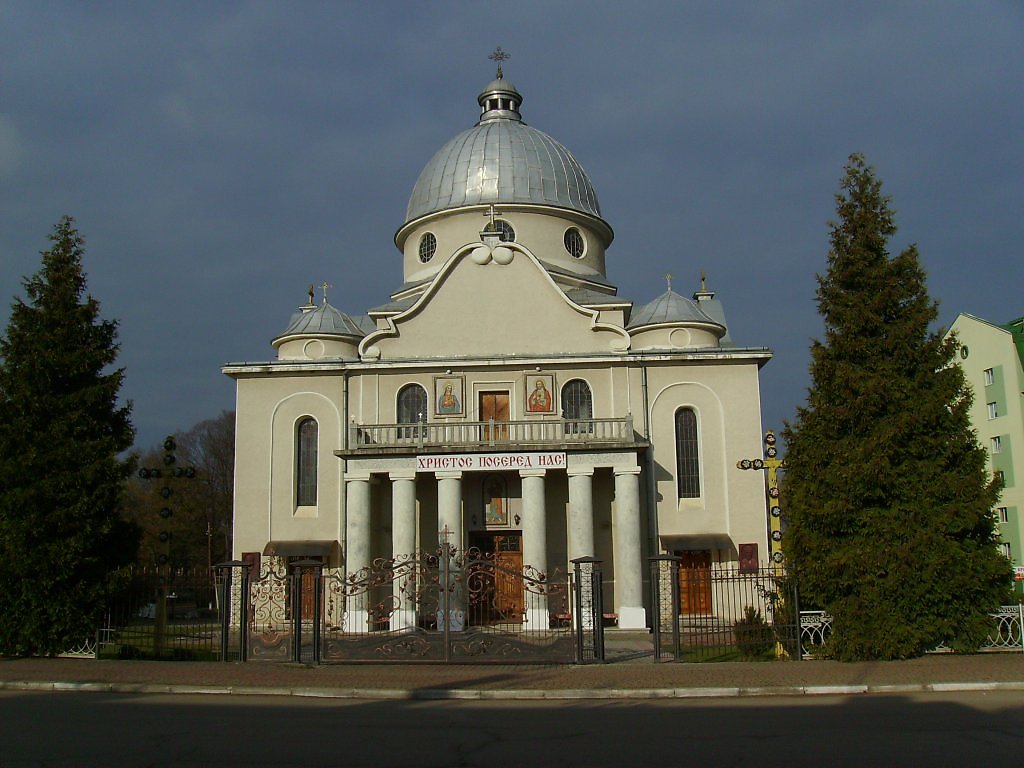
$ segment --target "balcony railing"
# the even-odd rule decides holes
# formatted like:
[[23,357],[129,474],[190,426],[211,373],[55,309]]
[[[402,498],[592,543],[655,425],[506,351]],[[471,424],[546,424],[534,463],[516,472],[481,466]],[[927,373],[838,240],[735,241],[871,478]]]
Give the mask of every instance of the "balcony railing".
[[642,442],[634,432],[632,416],[621,418],[558,420],[482,421],[357,425],[350,426],[348,450],[341,453],[410,452],[435,452],[451,450],[482,449],[509,450],[623,446],[634,446]]

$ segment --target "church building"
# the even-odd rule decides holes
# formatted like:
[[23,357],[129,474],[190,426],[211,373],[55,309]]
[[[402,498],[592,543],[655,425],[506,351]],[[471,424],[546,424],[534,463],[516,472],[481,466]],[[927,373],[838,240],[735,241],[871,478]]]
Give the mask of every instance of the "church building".
[[[602,561],[605,612],[622,628],[644,628],[650,620],[649,556],[678,553],[691,568],[755,567],[769,559],[763,473],[739,471],[737,459],[762,455],[759,370],[772,356],[766,347],[741,346],[731,337],[721,303],[701,279],[689,299],[670,288],[646,303],[621,297],[605,271],[614,236],[586,171],[565,146],[522,120],[523,95],[499,73],[478,95],[478,120],[438,149],[419,175],[394,240],[401,264],[401,285],[364,314],[351,314],[313,293],[271,342],[275,356],[266,362],[227,364],[223,369],[237,384],[234,559],[314,558],[340,573],[354,573],[378,560],[438,547],[439,542],[501,555],[504,563],[543,574],[569,571],[574,558],[593,557]],[[678,271],[698,274],[701,265],[684,261]],[[341,284],[344,296],[361,296],[357,286]],[[523,623],[550,621],[523,610]]]

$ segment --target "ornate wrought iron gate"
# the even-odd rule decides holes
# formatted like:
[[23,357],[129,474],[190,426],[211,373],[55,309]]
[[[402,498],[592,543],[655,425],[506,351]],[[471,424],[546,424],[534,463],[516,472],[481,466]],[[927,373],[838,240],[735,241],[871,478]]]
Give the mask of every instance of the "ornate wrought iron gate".
[[248,574],[248,565],[239,561],[219,567],[223,658],[314,663],[390,662],[507,663],[584,663],[603,660],[599,561],[576,562],[575,579],[562,572],[542,573],[504,558],[502,553],[442,546],[433,552],[421,552],[380,560],[348,576],[314,561],[284,562],[274,557],[264,562],[259,573]]
[[321,662],[372,662],[571,662],[577,658],[568,579],[560,571],[545,575],[528,566],[521,569],[508,568],[497,553],[441,547],[437,551],[375,561],[372,565],[344,578],[328,573],[323,580],[325,626],[321,638]]

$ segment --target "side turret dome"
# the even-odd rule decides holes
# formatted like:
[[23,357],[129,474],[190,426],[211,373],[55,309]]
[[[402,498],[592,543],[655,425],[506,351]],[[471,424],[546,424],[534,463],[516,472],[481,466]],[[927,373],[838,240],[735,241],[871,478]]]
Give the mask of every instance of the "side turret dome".
[[437,152],[420,173],[407,207],[406,222],[443,210],[482,204],[534,204],[559,207],[600,218],[600,208],[595,190],[585,170],[569,151],[555,139],[523,122],[519,110],[523,98],[513,84],[504,79],[500,75],[478,95],[482,116],[475,126],[458,134]]
[[361,339],[376,326],[368,317],[355,318],[339,310],[325,300],[318,306],[313,303],[313,292],[311,286],[309,303],[303,306],[293,315],[284,331],[270,342],[277,351],[279,359],[318,359],[322,357],[334,357],[349,358],[356,357],[356,347]]
[[693,301],[673,292],[671,287],[660,296],[632,312],[627,328],[633,340],[633,349],[657,349],[719,347],[728,339],[728,331],[723,319],[717,319],[711,314],[719,314],[716,301],[714,309],[710,304],[715,294],[704,291],[697,293]]

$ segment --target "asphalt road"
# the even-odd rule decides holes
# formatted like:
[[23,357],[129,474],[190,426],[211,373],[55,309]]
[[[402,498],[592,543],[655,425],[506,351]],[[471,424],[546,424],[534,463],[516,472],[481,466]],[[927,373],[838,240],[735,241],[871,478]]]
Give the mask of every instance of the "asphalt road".
[[9,768],[29,766],[152,766],[238,766],[246,768],[316,766],[427,768],[529,766],[716,766],[942,766],[1011,765],[1024,757],[1024,698],[1019,691],[878,695],[582,702],[412,702],[332,700],[297,697],[0,692],[0,765]]

